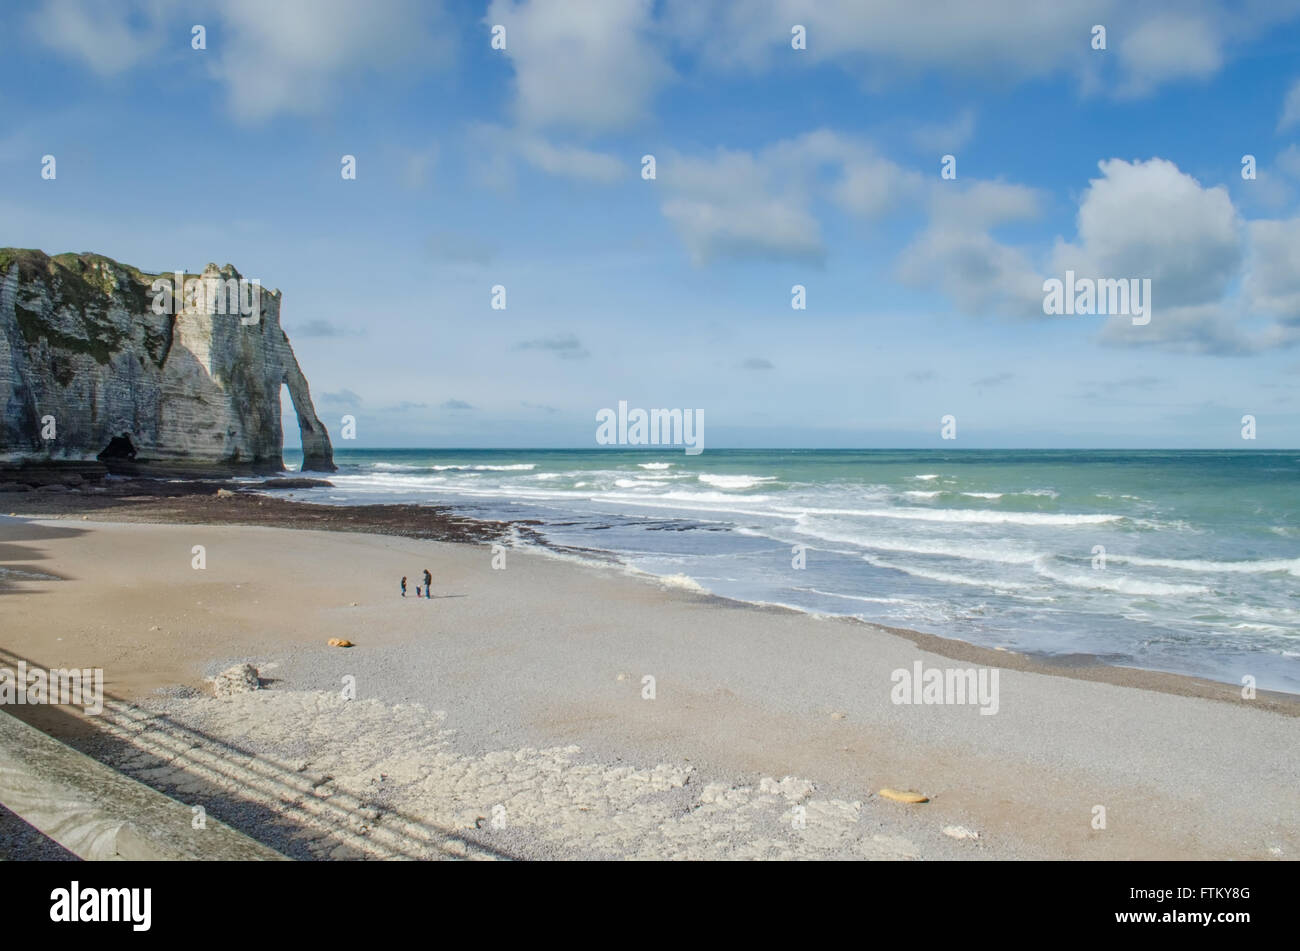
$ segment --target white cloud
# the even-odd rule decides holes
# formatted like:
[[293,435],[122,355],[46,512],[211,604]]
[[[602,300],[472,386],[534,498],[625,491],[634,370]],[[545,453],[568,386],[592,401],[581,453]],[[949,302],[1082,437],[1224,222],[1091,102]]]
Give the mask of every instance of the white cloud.
[[1300,339],[1300,217],[1287,220],[1260,220],[1249,224],[1250,252],[1243,287],[1253,310],[1275,317],[1279,322],[1271,338],[1272,342],[1295,342]]
[[1143,327],[1125,319],[1106,320],[1100,339],[1111,344],[1219,354],[1241,354],[1300,343],[1300,219],[1244,221],[1223,186],[1205,187],[1167,160],[1155,158],[1145,161],[1108,160],[1100,163],[1102,178],[1092,180],[1080,203],[1076,243],[1058,242],[1052,257],[1054,275],[1061,276],[1070,268],[1081,278],[1151,278],[1151,320]]
[[[1233,45],[1261,33],[1272,24],[1295,16],[1300,6],[1295,0],[1242,4],[1236,0],[1088,0],[934,0],[925,4],[904,0],[667,0],[665,26],[683,46],[696,51],[702,64],[711,68],[756,70],[770,66],[777,57],[798,56],[816,62],[835,62],[880,87],[906,75],[928,72],[1017,82],[1059,75],[1074,76],[1086,91],[1108,86],[1127,95],[1151,90],[1161,83],[1210,75],[1219,69]],[[795,24],[806,26],[807,50],[797,52],[790,49],[790,28]],[[1099,23],[1107,28],[1108,50],[1091,49],[1091,28]]]
[[340,82],[366,71],[388,71],[416,61],[425,66],[446,56],[447,45],[431,27],[441,7],[412,0],[369,0],[365,5],[346,0],[230,0],[220,8],[227,34],[218,51],[212,73],[227,85],[229,109],[238,120],[260,121],[282,113],[314,114],[323,111],[340,92]]
[[[1114,159],[1098,163],[1103,177],[1092,180],[1081,201],[1077,217],[1078,244],[1058,243],[1053,256],[1053,271],[1059,274],[1070,268],[1080,276],[1118,278],[1151,278],[1155,305],[1162,309],[1206,304],[1222,299],[1230,283],[1239,272],[1244,252],[1242,223],[1224,186],[1205,188],[1170,161],[1155,158],[1133,162]],[[1148,331],[1157,325],[1154,316],[1151,325],[1142,329]]]
[[114,75],[135,66],[155,52],[162,42],[162,30],[154,15],[165,8],[167,4],[131,2],[111,6],[86,0],[46,0],[32,13],[29,23],[34,34],[44,44],[72,58],[80,60],[100,75]]
[[1002,225],[1035,219],[1041,214],[1042,197],[1036,189],[1009,183],[977,180],[969,183],[935,181],[929,185],[929,223],[925,230],[901,253],[897,262],[897,274],[904,283],[919,288],[939,288],[952,299],[963,312],[981,316],[1036,316],[1042,313],[1041,278],[1025,250],[1001,243],[990,231]]
[[827,130],[820,130],[777,142],[757,151],[719,149],[710,155],[690,156],[670,152],[658,165],[658,185],[668,194],[662,204],[663,214],[674,224],[697,265],[720,258],[786,258],[820,261],[826,253],[814,207],[826,203],[857,217],[874,220],[899,208],[908,198],[920,193],[922,177],[878,155],[868,144]]
[[520,155],[533,166],[548,173],[578,180],[609,184],[624,180],[630,180],[632,173],[627,163],[607,154],[575,146],[555,146],[539,136],[519,136],[517,146]]
[[1185,11],[1179,14],[1157,15],[1122,34],[1118,44],[1119,56],[1128,73],[1122,90],[1131,94],[1146,94],[1163,82],[1182,79],[1202,79],[1214,75],[1223,64],[1222,32],[1201,17],[1189,16]]
[[578,146],[554,144],[540,134],[483,123],[470,128],[470,141],[476,143],[487,159],[482,159],[481,177],[487,184],[497,187],[513,186],[515,162],[520,161],[549,174],[577,181],[609,185],[634,178],[634,168],[628,162],[610,154]]
[[[424,68],[441,63],[452,49],[436,26],[441,17],[441,0],[368,0],[364,5],[348,0],[229,0],[221,4],[193,9],[173,0],[130,0],[115,4],[81,0],[45,0],[29,20],[37,40],[105,75],[119,73],[170,52],[172,57],[202,55],[212,76],[226,86],[229,112],[240,121],[262,121],[281,114],[314,114],[322,112],[342,93],[342,81],[367,71],[396,71],[415,62]],[[207,27],[208,48],[201,55],[190,51],[190,27],[195,21]]]
[[597,3],[576,3],[571,0],[493,0],[483,21],[490,26],[498,24],[506,27],[506,51],[515,69],[517,122],[534,127],[555,125],[591,131],[626,126],[644,116],[657,89],[673,76],[665,55],[653,37],[653,0],[601,0]]

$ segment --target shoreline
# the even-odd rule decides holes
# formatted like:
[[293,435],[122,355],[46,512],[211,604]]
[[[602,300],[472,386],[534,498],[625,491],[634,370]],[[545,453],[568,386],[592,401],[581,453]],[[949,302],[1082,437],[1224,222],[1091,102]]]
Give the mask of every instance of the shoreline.
[[[493,521],[458,515],[451,505],[425,506],[407,503],[360,505],[328,505],[292,499],[295,490],[329,483],[286,475],[267,484],[211,480],[162,481],[157,479],[129,479],[111,483],[100,492],[35,490],[29,493],[0,493],[0,510],[36,518],[91,518],[155,524],[239,525],[370,534],[465,544],[511,542],[514,536],[522,537],[541,553],[571,555],[588,564],[614,565],[630,577],[643,577],[647,583],[665,585],[662,577],[625,567],[613,552],[555,545],[546,541],[529,520]],[[1241,685],[1187,674],[1107,663],[1095,654],[1082,652],[1064,656],[1041,655],[979,645],[956,638],[882,624],[847,615],[821,614],[786,605],[738,600],[703,590],[703,597],[762,610],[788,611],[813,618],[830,617],[858,623],[908,639],[919,648],[957,661],[1238,704],[1300,717],[1300,694],[1257,688],[1254,700],[1243,699]]]

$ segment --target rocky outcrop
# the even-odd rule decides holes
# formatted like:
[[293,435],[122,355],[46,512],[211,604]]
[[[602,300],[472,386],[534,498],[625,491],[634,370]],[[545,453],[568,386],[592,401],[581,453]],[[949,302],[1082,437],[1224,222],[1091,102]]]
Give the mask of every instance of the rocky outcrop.
[[259,288],[242,298],[243,313],[236,307],[237,292],[225,297],[220,290],[243,282],[236,269],[209,264],[202,275],[184,274],[181,288],[159,309],[156,278],[172,286],[173,276],[148,274],[96,254],[64,254],[51,257],[40,251],[0,249],[0,462],[29,464],[100,459],[144,468],[219,469],[266,472],[282,470],[281,385],[288,388],[301,430],[305,469],[334,470],[331,442],[313,407],[308,385],[280,323],[280,292]]

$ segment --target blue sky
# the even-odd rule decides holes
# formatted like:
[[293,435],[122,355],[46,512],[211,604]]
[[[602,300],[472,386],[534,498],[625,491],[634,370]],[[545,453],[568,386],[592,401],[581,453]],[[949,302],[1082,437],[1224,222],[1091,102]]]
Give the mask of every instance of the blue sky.
[[[8,5],[0,41],[0,244],[99,253],[157,272],[227,262],[283,293],[282,320],[339,446],[594,446],[596,410],[617,405],[703,409],[709,446],[1045,446],[1293,448],[1300,439],[1300,2],[824,2],[676,0],[306,3],[48,0]],[[1068,270],[1100,278],[1151,278],[1153,319],[1044,316],[1042,282]],[[338,443],[342,415],[357,417],[357,442]],[[942,415],[957,417],[957,442],[939,439]],[[1240,439],[1242,415],[1256,416],[1258,439]],[[807,310],[790,308],[792,285],[807,287]],[[507,309],[490,308],[492,286],[506,286]],[[206,50],[191,49],[192,25],[206,27]],[[343,155],[356,156],[356,180],[340,177]],[[656,156],[656,179],[641,178],[642,155]],[[956,157],[956,179],[940,177],[942,155]],[[491,48],[492,25],[505,26],[506,50]],[[791,49],[792,26],[806,28],[806,50]],[[45,154],[57,158],[56,180],[40,177]],[[1106,26],[1106,49],[1093,49],[1093,26]],[[1254,180],[1241,177],[1245,154],[1258,163]]]

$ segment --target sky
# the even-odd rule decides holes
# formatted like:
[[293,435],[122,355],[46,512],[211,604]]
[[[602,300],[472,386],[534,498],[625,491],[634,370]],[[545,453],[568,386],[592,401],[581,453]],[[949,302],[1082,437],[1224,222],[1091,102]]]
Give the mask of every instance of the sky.
[[[156,273],[228,263],[283,294],[281,318],[337,447],[595,447],[597,411],[618,406],[702,410],[708,447],[1004,447],[1297,448],[1300,438],[1300,1],[788,0],[422,0],[230,0],[226,2],[9,0],[0,48],[0,245],[100,253]],[[1044,283],[1077,278],[1150,281],[1150,318],[1044,313]],[[340,441],[343,416],[356,418],[356,441]],[[1243,416],[1255,417],[1255,440],[1242,439]],[[942,439],[942,417],[955,418],[955,440]],[[56,178],[42,177],[44,156],[55,156]]]

